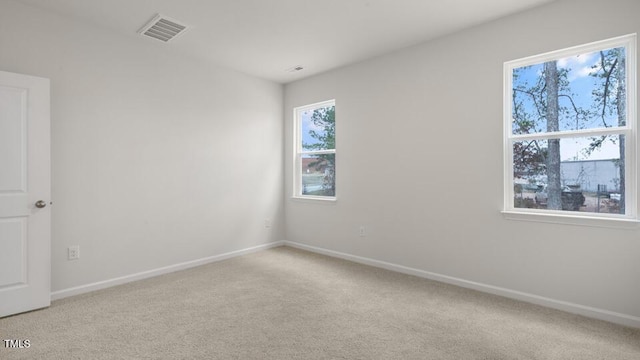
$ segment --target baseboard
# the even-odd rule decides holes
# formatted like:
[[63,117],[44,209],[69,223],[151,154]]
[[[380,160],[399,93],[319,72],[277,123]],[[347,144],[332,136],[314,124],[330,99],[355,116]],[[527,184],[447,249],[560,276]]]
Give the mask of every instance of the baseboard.
[[284,245],[284,240],[270,243],[248,248],[194,260],[180,263],[164,267],[115,278],[93,283],[56,291],[51,293],[51,300],[57,300],[68,297],[94,291],[111,287],[156,276],[186,269],[243,255]]
[[307,245],[290,241],[283,241],[284,245],[325,255],[402,273],[450,284],[483,292],[488,293],[547,307],[618,324],[631,327],[640,328],[640,317],[610,311],[540,296],[462,279],[386,262],[321,248]]

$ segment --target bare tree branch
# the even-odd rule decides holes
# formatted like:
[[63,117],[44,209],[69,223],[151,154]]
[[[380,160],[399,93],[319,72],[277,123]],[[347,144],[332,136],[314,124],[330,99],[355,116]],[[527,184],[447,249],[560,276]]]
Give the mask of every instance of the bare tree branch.
[[603,106],[601,116],[604,127],[610,127],[606,122],[605,118],[607,105],[607,100],[609,93],[609,89],[612,75],[615,68],[618,62],[617,57],[608,71],[606,68],[606,63],[604,51],[600,51],[601,63],[601,67],[605,74],[605,79],[603,99]]
[[513,90],[519,92],[529,95],[532,99],[534,103],[536,110],[538,114],[539,119],[544,118],[544,117],[541,112],[541,107],[536,99],[536,94],[530,91],[514,88]]

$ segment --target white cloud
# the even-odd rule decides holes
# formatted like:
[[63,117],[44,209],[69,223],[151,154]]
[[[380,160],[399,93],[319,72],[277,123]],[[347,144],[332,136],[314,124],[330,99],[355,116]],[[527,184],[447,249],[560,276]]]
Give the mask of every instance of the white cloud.
[[574,56],[563,58],[558,60],[558,66],[563,67],[570,67],[572,68],[578,66],[582,66],[586,64],[591,65],[595,63],[597,57],[597,53],[589,53],[585,54],[582,54]]
[[596,71],[591,67],[593,66],[586,66],[582,68],[574,71],[577,75],[579,77],[584,77],[589,76],[592,72]]
[[590,53],[586,54],[582,54],[575,56],[568,57],[557,60],[558,67],[570,69],[568,76],[568,80],[571,81],[575,80],[579,78],[587,77],[592,71],[592,66],[598,61],[597,53]]

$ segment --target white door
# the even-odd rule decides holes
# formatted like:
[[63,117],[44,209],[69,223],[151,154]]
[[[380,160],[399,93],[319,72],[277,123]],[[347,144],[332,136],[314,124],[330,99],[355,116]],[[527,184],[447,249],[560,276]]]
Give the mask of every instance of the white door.
[[50,306],[50,236],[51,222],[50,155],[49,80],[47,79],[0,71],[0,317]]

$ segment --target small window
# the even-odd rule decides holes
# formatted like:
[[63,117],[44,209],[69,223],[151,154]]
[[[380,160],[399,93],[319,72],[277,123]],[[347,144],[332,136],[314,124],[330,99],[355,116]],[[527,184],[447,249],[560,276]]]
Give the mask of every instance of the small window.
[[336,159],[335,136],[335,100],[294,108],[295,129],[294,144],[295,153],[294,180],[294,197],[314,199],[335,200],[336,188]]
[[523,212],[605,218],[636,219],[636,141],[635,34],[617,38],[509,62],[505,63],[505,113],[504,117],[505,139],[505,211]]

